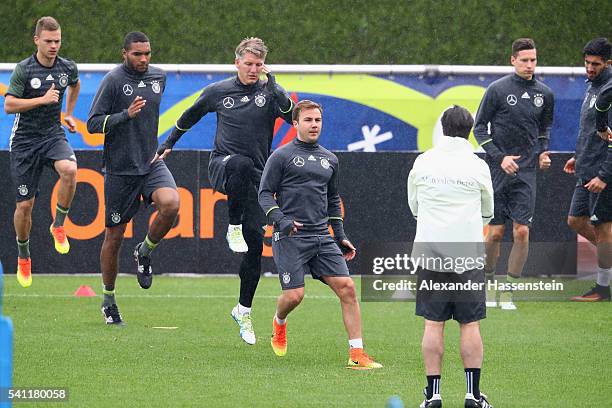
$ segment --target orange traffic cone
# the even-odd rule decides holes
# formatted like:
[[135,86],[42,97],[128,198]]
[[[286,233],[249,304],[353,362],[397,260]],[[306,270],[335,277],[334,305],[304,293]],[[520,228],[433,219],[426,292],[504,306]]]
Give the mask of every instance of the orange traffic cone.
[[82,285],[75,291],[74,296],[81,297],[94,297],[97,295],[96,294],[90,286],[86,285]]

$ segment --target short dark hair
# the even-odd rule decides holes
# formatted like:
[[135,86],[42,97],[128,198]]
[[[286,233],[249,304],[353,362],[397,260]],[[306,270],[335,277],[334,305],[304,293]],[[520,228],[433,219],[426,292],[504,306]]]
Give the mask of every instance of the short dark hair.
[[474,123],[474,119],[468,110],[458,105],[453,105],[444,112],[441,120],[444,136],[459,137],[467,139]]
[[299,117],[300,113],[302,110],[311,109],[319,109],[320,112],[323,113],[323,110],[321,105],[317,103],[310,100],[300,100],[295,106],[292,113],[292,120],[295,121],[299,121]]
[[150,42],[148,37],[143,33],[138,31],[133,31],[135,32],[130,32],[125,36],[124,40],[123,49],[128,50],[129,50],[132,43],[140,42],[144,43],[145,42]]
[[612,53],[612,45],[607,38],[595,38],[586,44],[583,49],[583,56],[590,55],[597,56],[601,57],[604,61],[608,61],[611,57]]
[[512,55],[516,57],[520,51],[527,50],[535,49],[536,48],[534,40],[529,38],[519,38],[512,43]]
[[56,19],[50,16],[45,16],[38,19],[36,24],[34,34],[36,36],[40,36],[41,31],[55,31],[60,30],[60,26]]

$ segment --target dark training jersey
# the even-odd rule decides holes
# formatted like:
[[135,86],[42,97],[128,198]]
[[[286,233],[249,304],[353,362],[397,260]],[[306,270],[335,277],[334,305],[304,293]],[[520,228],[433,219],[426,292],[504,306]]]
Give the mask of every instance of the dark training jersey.
[[532,172],[537,168],[539,155],[543,151],[547,150],[550,132],[553,120],[554,102],[554,96],[550,88],[536,79],[527,80],[515,74],[511,74],[494,81],[487,89],[481,102],[475,119],[474,134],[477,141],[486,151],[486,158],[492,170],[501,171],[500,165],[504,156],[511,155],[522,156],[516,161],[520,168],[518,175],[525,171]]
[[[598,130],[605,130],[605,126],[610,127],[610,113],[612,113],[612,81],[609,81],[602,89],[595,103],[596,111],[597,109],[596,118],[596,125]],[[599,178],[608,184],[612,183],[612,140],[608,140],[608,151],[606,160],[601,165],[598,174]]]
[[[274,151],[267,162],[263,174],[259,191],[259,201],[260,205],[268,217],[274,221],[275,232],[282,232],[282,223],[296,221],[305,225],[298,229],[297,235],[329,235],[328,224],[331,220],[342,220],[340,197],[338,191],[338,159],[334,154],[317,144],[309,144],[300,141],[296,138],[290,143]],[[336,238],[340,238],[339,234],[344,235],[343,231],[333,226]]]
[[[108,174],[123,175],[144,175],[149,173],[151,168],[151,162],[156,152],[158,144],[157,138],[161,97],[164,91],[166,82],[166,75],[164,71],[150,65],[145,73],[139,73],[123,64],[118,66],[105,75],[95,96],[90,110],[87,124],[88,132],[105,134],[103,159],[103,171]],[[147,101],[142,110],[133,118],[129,118],[127,109],[138,95]]]
[[[206,87],[193,105],[183,113],[177,121],[175,131],[184,132],[188,130],[200,120],[206,113],[217,112],[217,126],[212,155],[225,156],[236,154],[243,155],[252,159],[259,180],[270,153],[275,121],[279,117],[283,118],[287,123],[291,123],[291,103],[287,111],[283,111],[276,96],[266,87],[266,83],[259,81],[252,85],[242,85],[237,76],[211,84]],[[290,100],[280,85],[276,84],[276,90]],[[223,183],[211,180],[215,186]]]
[[[605,87],[612,85],[612,68],[608,67],[597,77],[590,83],[587,89],[580,113],[580,129],[577,141],[575,159],[576,157],[576,176],[580,178],[585,183],[597,176],[604,166],[608,155],[608,146],[609,142],[602,139],[597,135],[596,124],[596,110],[595,106],[598,96]],[[609,118],[612,118],[612,109],[607,112]]]
[[63,97],[67,87],[76,84],[79,80],[77,65],[73,61],[57,56],[52,67],[46,67],[41,65],[34,54],[17,64],[10,79],[10,84],[6,94],[22,99],[30,99],[43,96],[55,83],[55,89],[59,91],[59,103],[39,106],[26,112],[16,113],[10,139],[11,149],[14,144],[25,145],[34,145],[47,138],[54,137],[66,137],[61,125],[61,113],[63,101]]

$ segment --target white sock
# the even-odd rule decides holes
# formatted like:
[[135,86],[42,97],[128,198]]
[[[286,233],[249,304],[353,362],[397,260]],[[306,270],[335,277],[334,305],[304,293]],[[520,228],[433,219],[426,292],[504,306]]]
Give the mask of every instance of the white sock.
[[612,268],[609,268],[605,269],[600,267],[598,270],[597,277],[597,284],[601,286],[606,286],[604,287],[610,286],[610,282],[612,273]]
[[245,314],[250,313],[251,309],[250,307],[245,307],[240,304],[237,305],[238,309],[238,313],[242,315]]
[[286,322],[286,318],[284,319],[277,318],[279,317],[275,315],[275,319],[277,324],[282,325],[284,325]]
[[358,338],[356,339],[349,339],[349,344],[350,348],[363,348],[363,343],[362,338]]

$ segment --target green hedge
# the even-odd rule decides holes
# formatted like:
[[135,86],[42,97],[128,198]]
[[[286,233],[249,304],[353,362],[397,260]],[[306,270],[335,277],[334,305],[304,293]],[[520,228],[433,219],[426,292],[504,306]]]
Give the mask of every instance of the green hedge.
[[259,36],[266,41],[271,51],[267,62],[298,64],[455,64],[508,65],[510,44],[515,38],[528,36],[535,39],[538,47],[540,65],[576,66],[581,64],[581,48],[589,39],[599,36],[612,36],[612,2],[605,0],[594,1],[544,0],[521,1],[483,0],[401,1],[379,0],[294,1],[290,0],[248,1],[208,1],[178,0],[174,1],[110,0],[57,1],[5,0],[1,5],[3,44],[0,48],[0,62],[15,62],[21,60],[33,50],[32,31],[36,19],[43,15],[53,15],[62,24],[64,45],[61,54],[80,62],[113,62],[119,60],[122,40],[126,32],[134,30],[144,31],[151,37],[155,63],[232,63],[234,46],[245,36]]

